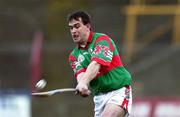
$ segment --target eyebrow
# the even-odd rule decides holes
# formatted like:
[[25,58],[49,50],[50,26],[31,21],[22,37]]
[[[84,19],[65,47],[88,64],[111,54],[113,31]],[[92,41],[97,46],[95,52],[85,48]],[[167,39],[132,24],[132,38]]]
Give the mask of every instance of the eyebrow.
[[78,24],[79,24],[81,23],[76,23],[72,25],[69,25],[69,27],[72,27]]

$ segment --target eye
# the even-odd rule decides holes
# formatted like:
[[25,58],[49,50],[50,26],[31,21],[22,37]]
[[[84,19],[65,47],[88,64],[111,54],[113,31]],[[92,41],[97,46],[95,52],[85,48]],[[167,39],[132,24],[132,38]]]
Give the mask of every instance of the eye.
[[75,23],[74,28],[78,29],[80,26],[80,24],[76,24]]
[[72,30],[73,28],[73,26],[69,26],[69,29]]
[[69,29],[72,30],[73,30],[73,28],[77,29],[82,26],[78,23],[73,25],[71,25],[73,26],[69,25]]

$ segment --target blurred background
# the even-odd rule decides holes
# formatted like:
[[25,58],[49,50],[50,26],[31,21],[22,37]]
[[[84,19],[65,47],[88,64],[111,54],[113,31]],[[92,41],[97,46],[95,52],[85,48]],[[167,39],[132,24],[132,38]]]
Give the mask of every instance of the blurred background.
[[88,117],[93,117],[93,106],[92,97],[82,98],[71,93],[66,93],[46,98],[37,98],[29,96],[30,91],[35,90],[34,86],[38,80],[45,79],[48,83],[44,90],[49,90],[59,88],[76,87],[76,80],[73,75],[73,72],[68,62],[68,57],[75,45],[72,40],[68,28],[68,24],[66,20],[68,14],[76,10],[85,10],[91,14],[93,27],[95,32],[101,32],[110,36],[115,42],[119,49],[124,65],[130,72],[133,78],[133,91],[134,103],[131,117],[180,117],[180,61],[180,9],[179,0],[5,0],[0,0],[0,117]]

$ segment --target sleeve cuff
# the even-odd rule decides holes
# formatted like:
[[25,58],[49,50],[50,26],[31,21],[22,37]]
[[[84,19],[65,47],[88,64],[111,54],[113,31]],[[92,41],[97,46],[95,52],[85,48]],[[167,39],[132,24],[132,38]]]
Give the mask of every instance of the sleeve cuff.
[[87,69],[83,68],[81,69],[75,73],[75,78],[77,78],[77,76],[81,73],[87,71],[85,70]]
[[108,66],[109,66],[111,62],[107,61],[104,60],[96,57],[95,57],[90,60],[95,61],[101,64],[101,65]]

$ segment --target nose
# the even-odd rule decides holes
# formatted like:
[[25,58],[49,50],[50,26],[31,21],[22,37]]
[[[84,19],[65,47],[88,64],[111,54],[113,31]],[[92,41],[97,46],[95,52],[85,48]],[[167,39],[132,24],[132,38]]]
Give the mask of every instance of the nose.
[[76,31],[76,28],[72,28],[71,31],[73,33],[77,32]]

